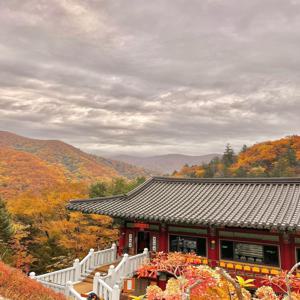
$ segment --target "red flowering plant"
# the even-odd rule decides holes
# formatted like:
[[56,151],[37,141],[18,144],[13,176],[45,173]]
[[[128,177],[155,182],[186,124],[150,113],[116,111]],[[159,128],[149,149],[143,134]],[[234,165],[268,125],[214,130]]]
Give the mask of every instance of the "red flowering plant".
[[169,274],[177,278],[183,275],[184,270],[193,263],[197,264],[203,259],[195,254],[185,254],[177,252],[168,253],[159,252],[153,256],[150,262],[146,265],[144,265],[137,271],[138,277],[157,278],[159,272],[164,272]]
[[[160,252],[146,265],[141,266],[137,272],[138,277],[157,278],[159,273],[166,273],[174,277],[168,280],[166,290],[158,293],[157,288],[150,287],[148,290],[147,297],[153,299],[171,299],[175,300],[180,298],[190,286],[195,285],[192,291],[192,294],[205,294],[207,289],[217,285],[219,277],[212,269],[207,266],[197,266],[201,258],[194,254],[185,254],[177,252],[171,253],[164,253]],[[192,261],[196,264],[191,264]]]
[[281,273],[275,276],[266,276],[262,279],[262,283],[267,286],[269,286],[275,289],[279,290],[284,293],[288,293],[289,290],[293,290],[296,293],[300,291],[300,278],[296,277],[296,275],[289,273],[291,272],[282,271]]
[[[219,276],[214,270],[209,267],[205,266],[193,267],[195,266],[188,266],[183,272],[183,277],[187,280],[185,288],[194,285],[196,286],[192,289],[193,294],[200,294],[204,292],[204,291],[217,285],[219,280]],[[199,284],[195,283],[199,282]]]

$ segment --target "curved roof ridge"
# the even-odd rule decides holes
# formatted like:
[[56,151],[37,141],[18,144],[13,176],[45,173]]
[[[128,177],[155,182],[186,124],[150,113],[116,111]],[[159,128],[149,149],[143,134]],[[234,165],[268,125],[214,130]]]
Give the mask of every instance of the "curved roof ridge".
[[96,202],[104,200],[119,199],[125,198],[128,196],[125,194],[119,194],[117,195],[107,196],[101,197],[97,197],[85,199],[72,199],[69,201],[70,203],[87,202]]
[[300,185],[300,177],[266,177],[244,178],[189,178],[181,177],[161,176],[156,176],[151,178],[154,180],[160,181],[181,182],[210,183],[299,183]]

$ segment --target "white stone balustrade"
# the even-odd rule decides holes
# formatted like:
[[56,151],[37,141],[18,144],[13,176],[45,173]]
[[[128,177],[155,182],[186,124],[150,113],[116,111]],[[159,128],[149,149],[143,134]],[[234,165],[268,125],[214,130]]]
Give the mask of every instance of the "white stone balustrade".
[[36,276],[34,272],[29,273],[30,278],[38,281],[47,287],[54,289],[55,291],[64,292],[66,288],[68,282],[74,283],[82,281],[86,277],[96,268],[100,266],[112,263],[117,260],[117,249],[116,244],[112,244],[112,247],[108,249],[98,251],[94,251],[94,249],[91,249],[86,257],[80,261],[79,259],[75,259],[72,267],[67,268],[60,270]]
[[[95,252],[93,248],[90,250],[88,255],[80,262],[79,259],[75,259],[72,267],[49,273],[37,276],[32,272],[29,274],[30,278],[38,281],[47,287],[51,288],[56,291],[65,294],[68,298],[76,300],[85,300],[74,288],[73,284],[82,280],[98,267],[115,262],[117,258],[117,249],[114,243],[111,248]],[[124,279],[132,276],[137,271],[139,267],[147,261],[149,257],[148,249],[146,247],[143,252],[143,253],[132,256],[125,254],[119,264],[115,268],[112,264],[108,270],[108,275],[102,276],[97,272],[94,277],[93,282],[93,291],[101,298],[105,300],[119,300]]]
[[[113,299],[111,294],[116,287],[120,289],[123,285],[124,278],[131,277],[135,273],[142,264],[146,263],[149,257],[148,249],[146,247],[143,253],[132,256],[128,256],[128,254],[124,254],[123,258],[116,268],[112,265],[110,266],[108,271],[108,275],[104,276],[100,276],[100,273],[96,273],[93,280],[93,291],[105,300]],[[114,293],[118,293],[115,290]]]

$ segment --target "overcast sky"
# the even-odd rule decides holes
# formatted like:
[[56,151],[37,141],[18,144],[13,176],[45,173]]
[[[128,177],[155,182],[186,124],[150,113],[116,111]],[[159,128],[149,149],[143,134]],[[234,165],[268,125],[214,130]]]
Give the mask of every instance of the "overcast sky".
[[35,138],[59,139],[72,144],[86,151],[102,153],[153,154],[176,153],[194,154],[221,153],[228,142],[237,149],[243,145],[300,133],[300,0],[225,0],[102,0],[93,1],[57,0],[0,0],[0,129]]

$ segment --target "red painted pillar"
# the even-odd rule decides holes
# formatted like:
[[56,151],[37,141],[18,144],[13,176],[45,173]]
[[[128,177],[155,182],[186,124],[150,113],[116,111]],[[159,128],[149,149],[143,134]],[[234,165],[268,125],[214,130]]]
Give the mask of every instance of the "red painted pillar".
[[164,253],[168,252],[168,233],[166,224],[162,223],[160,227],[159,240],[159,251],[166,252]]
[[214,267],[217,265],[217,260],[219,259],[218,254],[218,250],[219,246],[218,245],[218,241],[217,232],[215,227],[211,227],[209,228],[208,237],[208,251],[207,255],[209,260],[211,261],[210,264],[213,268]]
[[290,270],[292,267],[295,260],[294,255],[295,257],[295,249],[293,246],[292,240],[289,234],[288,233],[284,233],[280,235],[280,250],[281,268],[284,270]]
[[118,254],[120,257],[123,253],[126,241],[126,231],[125,224],[122,224],[120,228],[119,245],[118,250]]
[[296,253],[295,238],[294,236],[290,236],[290,245],[291,261],[291,266],[293,266],[297,263],[296,258]]

